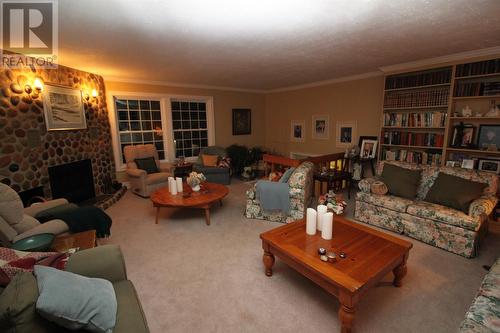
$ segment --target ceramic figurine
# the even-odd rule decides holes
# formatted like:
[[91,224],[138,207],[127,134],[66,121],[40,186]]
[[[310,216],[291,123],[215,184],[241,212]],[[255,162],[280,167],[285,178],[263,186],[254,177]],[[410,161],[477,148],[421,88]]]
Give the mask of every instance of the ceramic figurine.
[[471,117],[472,115],[472,109],[468,106],[470,105],[466,105],[465,108],[462,109],[461,116],[464,117]]
[[485,117],[500,117],[500,110],[498,106],[499,105],[495,105],[494,102],[492,102],[490,110],[486,113]]

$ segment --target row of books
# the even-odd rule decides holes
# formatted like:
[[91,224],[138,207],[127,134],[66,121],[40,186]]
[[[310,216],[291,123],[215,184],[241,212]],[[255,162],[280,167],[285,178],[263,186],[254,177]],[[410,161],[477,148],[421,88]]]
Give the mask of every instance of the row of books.
[[439,88],[422,90],[418,91],[394,91],[385,93],[384,106],[386,108],[397,108],[429,106],[437,106],[446,105],[448,101],[449,93],[448,87]]
[[384,113],[384,126],[407,127],[444,127],[446,123],[447,113],[445,112],[423,112],[413,113],[404,112],[400,113]]
[[416,87],[428,85],[443,84],[450,83],[451,77],[451,67],[427,72],[422,72],[399,75],[388,76],[385,82],[385,89],[395,89]]
[[460,77],[469,76],[489,74],[500,73],[500,59],[492,59],[494,60],[481,61],[472,63],[457,65],[456,70],[456,77]]
[[442,147],[444,140],[444,134],[440,133],[419,133],[403,131],[383,131],[382,136],[382,141],[384,144],[401,145],[417,146],[434,147]]
[[455,91],[455,97],[481,96],[485,96],[500,95],[500,82],[472,82],[468,83],[464,82],[461,82],[456,84]]
[[390,160],[401,161],[420,164],[437,165],[441,165],[442,154],[440,153],[427,152],[417,151],[410,151],[402,149],[400,150],[384,150],[382,154],[382,160]]

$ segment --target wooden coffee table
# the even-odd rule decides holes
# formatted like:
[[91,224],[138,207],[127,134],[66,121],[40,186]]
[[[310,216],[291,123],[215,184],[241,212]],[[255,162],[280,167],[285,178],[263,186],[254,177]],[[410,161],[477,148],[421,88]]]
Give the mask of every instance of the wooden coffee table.
[[213,203],[218,201],[222,206],[222,200],[229,192],[228,188],[223,185],[214,183],[204,182],[201,186],[201,190],[197,192],[193,192],[190,186],[185,183],[183,185],[183,192],[172,196],[167,187],[158,189],[149,197],[153,203],[153,206],[157,208],[155,223],[158,224],[159,214],[161,207],[191,208],[202,209],[205,211],[206,224],[210,226],[210,208]]
[[50,248],[51,251],[61,252],[65,252],[72,248],[78,248],[81,250],[92,248],[96,246],[96,234],[95,230],[91,230],[72,234],[63,236],[57,236],[54,240]]
[[[263,259],[266,276],[272,276],[272,269],[276,256],[300,273],[308,278],[330,293],[338,298],[341,305],[338,313],[341,324],[341,332],[346,333],[352,331],[355,308],[361,296],[368,290],[379,282],[385,276],[392,271],[394,275],[393,285],[400,288],[402,281],[407,272],[406,263],[412,244],[406,241],[390,235],[350,221],[342,217],[334,216],[333,240],[323,240],[318,232],[315,236],[306,235],[305,220],[297,221],[266,232],[260,235],[264,252]],[[339,258],[333,263],[321,261],[317,250],[321,247],[334,252],[338,255],[342,252],[346,254],[345,259]]]

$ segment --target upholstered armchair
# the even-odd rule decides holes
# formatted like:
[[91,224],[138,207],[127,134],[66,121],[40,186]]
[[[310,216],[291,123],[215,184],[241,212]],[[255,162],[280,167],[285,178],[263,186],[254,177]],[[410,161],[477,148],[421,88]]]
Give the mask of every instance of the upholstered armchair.
[[25,208],[18,194],[11,188],[4,184],[0,183],[0,243],[6,247],[19,240],[34,235],[44,233],[51,233],[57,235],[70,232],[67,225],[63,220],[52,220],[42,224],[33,217],[38,213],[44,210],[68,203],[67,199],[57,199],[41,203],[36,203],[29,207]]
[[[143,145],[124,146],[124,152],[126,163],[126,172],[128,176],[132,191],[137,194],[143,197],[149,197],[152,192],[158,188],[168,186],[168,177],[173,175],[173,165],[166,163],[160,163],[157,150],[153,144],[147,144]],[[153,170],[141,169],[138,165],[139,160],[144,160],[150,158],[154,159]]]

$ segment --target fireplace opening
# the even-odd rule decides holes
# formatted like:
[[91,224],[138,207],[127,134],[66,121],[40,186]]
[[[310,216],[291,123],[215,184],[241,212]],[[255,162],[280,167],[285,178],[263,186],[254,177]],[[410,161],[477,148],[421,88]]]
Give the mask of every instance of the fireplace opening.
[[50,184],[53,198],[66,198],[69,202],[76,203],[81,203],[95,198],[95,193],[94,180],[91,161],[90,159],[83,160],[55,166],[48,168]]

